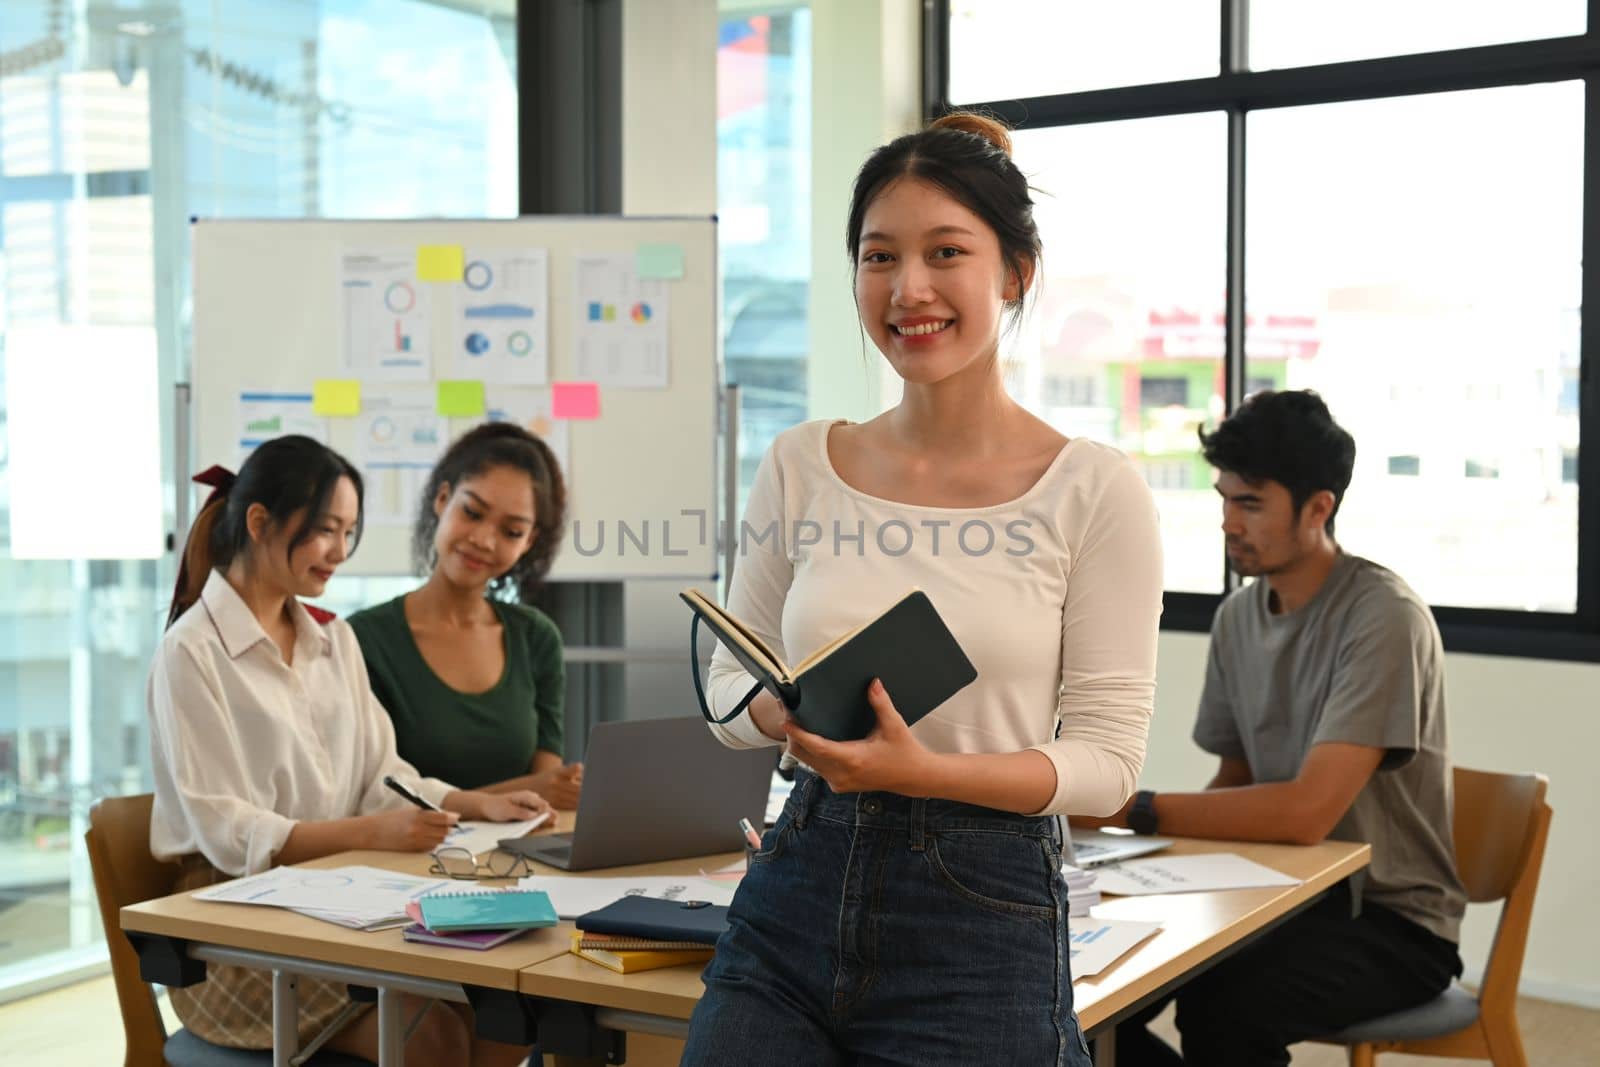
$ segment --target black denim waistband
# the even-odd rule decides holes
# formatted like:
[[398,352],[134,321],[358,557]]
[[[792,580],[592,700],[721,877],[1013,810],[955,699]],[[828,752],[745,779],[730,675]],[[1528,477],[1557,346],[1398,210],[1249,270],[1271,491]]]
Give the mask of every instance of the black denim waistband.
[[906,830],[913,836],[913,847],[918,847],[923,833],[989,832],[1048,839],[1061,843],[1056,817],[1025,815],[955,801],[933,798],[914,798],[888,792],[835,793],[818,774],[798,768],[790,801],[797,826],[804,827],[809,820],[818,819],[863,826]]

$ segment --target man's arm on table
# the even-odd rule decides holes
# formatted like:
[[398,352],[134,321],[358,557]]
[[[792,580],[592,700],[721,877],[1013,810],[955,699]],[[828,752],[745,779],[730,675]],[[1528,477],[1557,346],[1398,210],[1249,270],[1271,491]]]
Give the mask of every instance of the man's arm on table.
[[[1160,834],[1190,837],[1312,845],[1321,842],[1334,828],[1380,764],[1384,748],[1329,741],[1312,747],[1294,780],[1254,784],[1247,764],[1241,759],[1224,758],[1210,786],[1203,792],[1155,794],[1154,805]],[[1072,817],[1074,826],[1126,826],[1129,803],[1122,811],[1106,819]]]

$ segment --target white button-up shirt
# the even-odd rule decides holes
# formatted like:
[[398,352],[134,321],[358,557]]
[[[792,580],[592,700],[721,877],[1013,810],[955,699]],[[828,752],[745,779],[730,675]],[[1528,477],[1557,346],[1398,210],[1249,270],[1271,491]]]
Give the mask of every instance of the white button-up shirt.
[[405,806],[405,801],[381,783],[391,774],[437,805],[453,786],[421,775],[397,754],[391,719],[373,695],[355,634],[342,619],[319,624],[297,600],[288,601],[296,632],[292,667],[239,595],[220,573],[212,572],[198,601],[169,628],[157,651],[147,687],[155,791],[150,846],[155,857],[167,860],[198,851],[220,870],[236,877],[269,869],[296,822],[336,819]]

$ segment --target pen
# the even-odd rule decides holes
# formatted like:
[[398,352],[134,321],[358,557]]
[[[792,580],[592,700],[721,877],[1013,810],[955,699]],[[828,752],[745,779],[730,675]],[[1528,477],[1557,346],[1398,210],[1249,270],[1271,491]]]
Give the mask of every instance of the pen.
[[744,834],[749,845],[753,848],[759,850],[762,844],[760,835],[754,829],[750,821],[746,818],[739,819],[739,827]]
[[386,774],[383,779],[383,784],[413,804],[424,810],[442,813],[442,809],[424,799],[419,795],[403,785],[393,777]]

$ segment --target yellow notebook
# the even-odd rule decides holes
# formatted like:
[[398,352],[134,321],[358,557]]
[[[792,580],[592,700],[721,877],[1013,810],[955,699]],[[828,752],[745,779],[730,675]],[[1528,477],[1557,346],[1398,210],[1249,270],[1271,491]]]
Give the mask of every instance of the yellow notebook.
[[693,949],[615,951],[607,949],[582,947],[583,932],[573,931],[570,953],[619,973],[626,974],[686,964],[698,964],[707,962],[712,958],[713,950],[709,946]]

